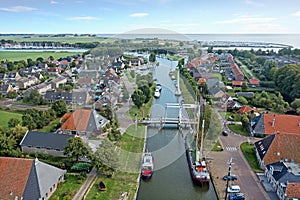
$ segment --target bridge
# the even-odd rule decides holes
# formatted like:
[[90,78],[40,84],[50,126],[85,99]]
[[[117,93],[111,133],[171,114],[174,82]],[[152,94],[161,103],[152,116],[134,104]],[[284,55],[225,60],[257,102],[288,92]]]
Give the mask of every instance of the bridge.
[[186,119],[181,119],[181,120],[178,118],[151,118],[147,119],[137,120],[137,123],[146,124],[146,125],[155,124],[179,124],[177,125],[182,124],[196,124],[198,123],[194,120]]
[[[149,125],[154,124],[152,125],[159,124],[161,125],[166,124],[177,124],[178,126],[181,125],[195,125],[198,123],[197,120],[188,118],[187,115],[185,118],[183,115],[183,109],[186,109],[191,108],[195,110],[198,110],[198,113],[200,113],[200,106],[195,104],[187,104],[171,103],[167,103],[165,112],[164,117],[141,119],[142,120],[137,120],[137,123]],[[166,117],[168,107],[169,108],[179,108],[179,114],[178,118],[172,118]]]

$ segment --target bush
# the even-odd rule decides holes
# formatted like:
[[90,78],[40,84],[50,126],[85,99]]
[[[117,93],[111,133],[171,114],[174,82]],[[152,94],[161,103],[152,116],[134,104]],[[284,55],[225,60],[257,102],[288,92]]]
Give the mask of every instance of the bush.
[[90,163],[78,163],[74,164],[71,168],[72,171],[83,172],[83,171],[85,172],[89,172],[92,166]]

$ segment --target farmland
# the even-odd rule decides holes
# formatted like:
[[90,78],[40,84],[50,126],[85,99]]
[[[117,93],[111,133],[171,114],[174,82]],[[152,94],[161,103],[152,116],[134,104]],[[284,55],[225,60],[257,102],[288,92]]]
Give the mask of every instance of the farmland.
[[42,52],[38,52],[20,51],[0,51],[0,61],[4,60],[13,61],[25,60],[29,58],[33,59],[31,60],[36,60],[36,58],[41,57],[42,57],[45,59],[46,59],[50,56],[52,56],[56,59],[63,57],[71,56],[75,54],[81,53],[77,52],[56,52],[52,51]]

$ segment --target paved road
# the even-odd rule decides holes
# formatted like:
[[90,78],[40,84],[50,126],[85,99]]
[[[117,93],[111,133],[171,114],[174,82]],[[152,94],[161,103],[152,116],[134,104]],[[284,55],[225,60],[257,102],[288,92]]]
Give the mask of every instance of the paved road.
[[[269,197],[260,183],[259,179],[253,171],[244,157],[239,147],[241,143],[248,141],[246,137],[231,133],[227,136],[220,136],[220,140],[222,144],[224,151],[220,152],[212,152],[208,155],[211,159],[209,162],[210,169],[213,176],[216,188],[220,195],[220,199],[224,199],[225,195],[226,181],[222,180],[223,176],[228,174],[229,162],[231,158],[233,163],[231,169],[231,173],[237,175],[238,180],[231,184],[238,184],[241,188],[241,192],[245,194],[246,199],[253,200],[269,200]],[[253,139],[252,143],[253,142],[258,139]]]

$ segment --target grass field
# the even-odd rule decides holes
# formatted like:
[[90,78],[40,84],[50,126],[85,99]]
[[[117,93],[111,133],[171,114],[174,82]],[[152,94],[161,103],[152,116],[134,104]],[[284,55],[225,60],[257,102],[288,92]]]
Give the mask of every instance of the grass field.
[[12,40],[18,42],[56,42],[73,44],[78,43],[85,43],[100,42],[106,39],[104,37],[100,37],[82,36],[75,36],[57,37],[41,37],[38,35],[34,35],[29,37],[19,36],[1,36],[0,39],[8,40]]
[[76,193],[84,181],[84,179],[80,179],[78,175],[74,175],[66,174],[65,177],[65,182],[64,182],[61,184],[59,186],[52,196],[51,195],[50,200],[65,199],[72,199],[72,198]]
[[[41,57],[42,57],[45,59],[46,59],[50,56],[52,56],[56,59],[63,57],[71,56],[79,53],[77,52],[37,52],[19,51],[0,51],[0,61],[5,60],[14,61],[25,60],[26,62],[26,59],[31,58],[32,60],[36,60],[36,58]],[[79,54],[81,54],[80,52]]]
[[228,125],[231,130],[236,133],[241,135],[248,136],[249,136],[249,134],[242,125],[238,124],[230,124]]
[[251,145],[247,143],[243,143],[241,146],[241,149],[248,162],[251,167],[256,173],[260,172],[264,171],[260,169],[258,161],[255,154],[254,145]]
[[0,126],[4,128],[7,128],[8,126],[8,121],[12,118],[16,118],[20,120],[21,122],[22,120],[22,114],[9,112],[4,111],[0,110]]

